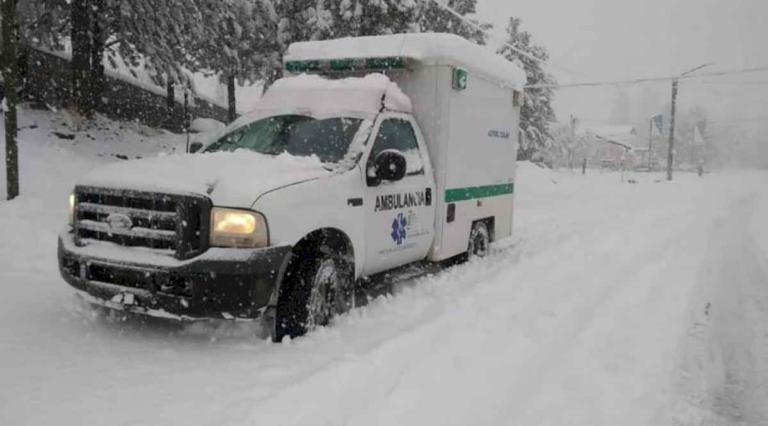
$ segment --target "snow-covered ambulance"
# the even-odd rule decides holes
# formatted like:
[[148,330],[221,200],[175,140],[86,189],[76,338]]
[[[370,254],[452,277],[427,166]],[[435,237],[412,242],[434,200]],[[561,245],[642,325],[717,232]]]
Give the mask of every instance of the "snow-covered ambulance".
[[438,262],[468,253],[483,256],[492,240],[511,236],[520,104],[526,74],[516,65],[461,38],[442,34],[408,34],[292,44],[284,60],[286,77],[275,82],[254,110],[228,126],[214,142],[194,153],[123,162],[94,171],[79,181],[70,199],[70,222],[59,238],[59,263],[62,276],[90,302],[116,309],[178,319],[220,318],[233,319],[266,319],[276,339],[300,335],[354,306],[354,288],[361,278],[417,261]]

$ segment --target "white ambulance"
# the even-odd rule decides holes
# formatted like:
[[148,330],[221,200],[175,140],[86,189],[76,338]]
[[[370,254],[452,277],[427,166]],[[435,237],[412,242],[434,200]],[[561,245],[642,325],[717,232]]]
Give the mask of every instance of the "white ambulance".
[[441,34],[409,34],[293,44],[285,56],[286,77],[273,84],[253,111],[227,127],[211,145],[192,147],[198,153],[124,162],[97,170],[78,181],[70,202],[71,222],[59,237],[60,274],[90,302],[113,308],[157,316],[179,318],[267,319],[276,340],[305,333],[354,306],[355,286],[359,279],[417,261],[439,262],[466,254],[484,256],[491,241],[511,236],[520,107],[526,76],[518,66],[457,36]]

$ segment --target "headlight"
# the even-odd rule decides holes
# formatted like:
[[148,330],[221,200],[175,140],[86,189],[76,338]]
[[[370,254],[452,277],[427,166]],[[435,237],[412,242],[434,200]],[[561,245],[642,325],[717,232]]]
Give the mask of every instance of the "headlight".
[[69,195],[68,220],[68,222],[70,226],[74,226],[74,218],[75,198],[75,194],[73,193]]
[[211,223],[210,240],[211,246],[223,247],[256,248],[266,247],[268,244],[268,232],[265,218],[259,213],[247,211],[222,208],[213,208],[211,215]]

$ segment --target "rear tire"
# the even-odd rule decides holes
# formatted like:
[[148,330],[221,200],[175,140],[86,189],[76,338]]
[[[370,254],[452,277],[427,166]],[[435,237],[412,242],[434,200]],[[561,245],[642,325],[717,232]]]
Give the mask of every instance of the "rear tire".
[[487,224],[483,221],[479,221],[474,223],[470,233],[469,244],[467,253],[469,258],[481,258],[487,256],[490,250],[491,234]]
[[292,338],[301,336],[319,327],[328,325],[333,317],[354,308],[354,269],[349,262],[334,256],[320,253],[314,256],[308,256],[304,259],[297,257],[295,266],[291,269],[291,276],[287,276],[280,293],[275,316],[275,332],[273,338],[274,342],[281,342],[286,335]]

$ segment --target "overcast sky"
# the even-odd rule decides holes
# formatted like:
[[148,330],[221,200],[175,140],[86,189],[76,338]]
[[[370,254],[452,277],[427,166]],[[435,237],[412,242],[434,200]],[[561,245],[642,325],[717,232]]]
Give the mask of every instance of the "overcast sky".
[[[551,55],[551,62],[574,72],[551,69],[561,83],[669,76],[708,62],[716,63],[705,71],[727,70],[768,65],[768,0],[486,0],[479,0],[479,18],[496,24],[496,32],[502,32],[510,15],[523,18],[523,28],[533,34],[535,41],[548,49]],[[718,84],[689,84],[681,86],[680,101],[682,108],[688,108],[695,103],[705,106],[716,119],[748,118],[768,115],[768,85],[730,84],[747,81],[768,83],[768,71],[752,75],[717,78]],[[560,121],[567,121],[567,116],[572,114],[592,120],[608,119],[619,91],[615,88],[562,90],[558,94],[557,110]],[[648,97],[658,98],[658,103],[669,99],[670,84],[664,83],[629,89],[635,101],[641,91]]]

